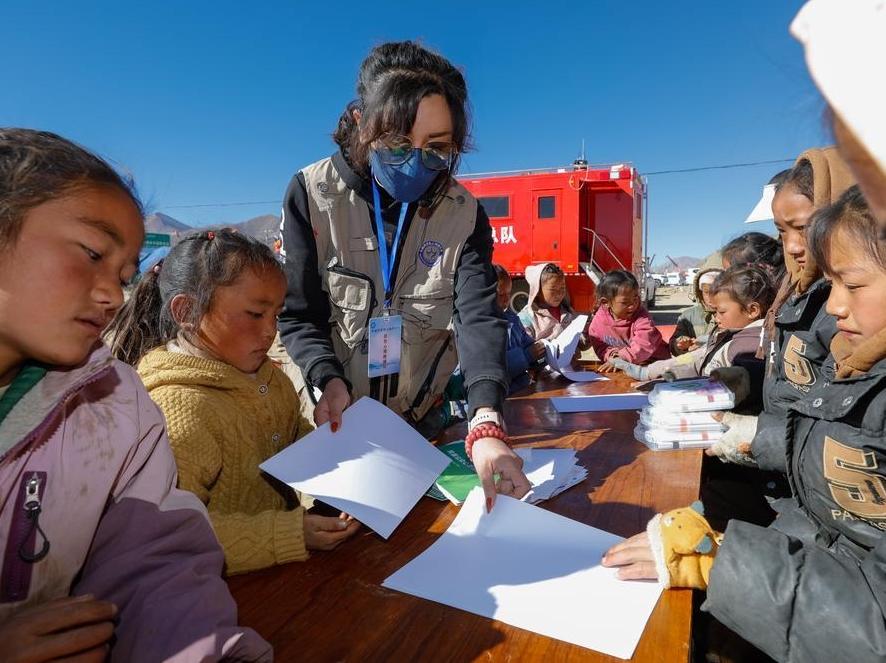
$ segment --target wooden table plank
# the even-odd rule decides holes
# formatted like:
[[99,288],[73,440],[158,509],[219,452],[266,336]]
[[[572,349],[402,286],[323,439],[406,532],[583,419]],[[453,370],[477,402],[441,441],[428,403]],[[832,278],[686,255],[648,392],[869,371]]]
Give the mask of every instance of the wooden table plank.
[[[274,645],[277,660],[444,661],[499,660],[618,661],[611,657],[435,603],[382,588],[382,581],[432,544],[458,513],[455,506],[423,498],[387,542],[366,529],[331,553],[314,553],[309,561],[281,566],[229,579],[229,586],[239,606],[241,623],[254,628]],[[516,446],[573,447],[588,473],[587,480],[540,506],[568,517],[626,537],[643,530],[653,513],[685,505],[698,497],[702,453],[696,450],[653,452],[633,439],[636,412],[558,414],[546,399],[554,395],[628,392],[630,382],[621,375],[610,381],[580,384],[546,378],[505,403],[505,417]],[[667,590],[654,611],[632,661],[689,660],[692,590]],[[464,423],[445,432],[440,441],[459,439],[465,434]],[[440,573],[458,573],[458,559]]]

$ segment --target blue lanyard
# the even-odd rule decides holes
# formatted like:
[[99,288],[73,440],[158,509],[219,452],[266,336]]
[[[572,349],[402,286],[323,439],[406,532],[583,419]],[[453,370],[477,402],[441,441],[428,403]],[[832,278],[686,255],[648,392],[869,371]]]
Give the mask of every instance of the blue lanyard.
[[385,310],[390,309],[391,279],[401,234],[408,208],[408,203],[402,203],[396,232],[393,244],[389,252],[386,239],[382,214],[380,195],[377,186],[373,178],[372,183],[375,221],[379,248],[380,262],[383,284],[385,291]]

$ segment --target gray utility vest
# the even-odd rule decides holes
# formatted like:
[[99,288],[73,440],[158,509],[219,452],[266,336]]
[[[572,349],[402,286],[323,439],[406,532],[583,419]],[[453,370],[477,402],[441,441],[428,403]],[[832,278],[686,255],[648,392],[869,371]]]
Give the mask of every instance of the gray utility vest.
[[368,395],[384,403],[408,420],[417,421],[423,417],[442,393],[458,361],[453,341],[454,279],[461,252],[476,223],[477,201],[454,179],[442,199],[427,219],[416,213],[401,244],[398,267],[391,296],[391,313],[402,315],[403,327],[400,373],[370,380],[368,376],[368,325],[370,318],[381,315],[384,307],[384,292],[374,220],[365,201],[349,188],[334,167],[330,157],[303,168],[311,223],[316,241],[318,262],[322,285],[330,300],[333,349],[352,385],[354,399]]

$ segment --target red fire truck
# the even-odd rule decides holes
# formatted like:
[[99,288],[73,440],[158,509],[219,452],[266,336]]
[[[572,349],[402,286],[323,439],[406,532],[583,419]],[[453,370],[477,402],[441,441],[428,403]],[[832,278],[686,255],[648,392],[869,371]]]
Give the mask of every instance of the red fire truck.
[[624,268],[635,273],[641,285],[641,296],[648,305],[654,300],[654,281],[647,276],[642,244],[644,217],[645,183],[631,163],[589,167],[584,160],[578,160],[569,168],[470,175],[461,176],[459,181],[479,200],[490,218],[495,241],[494,260],[504,266],[514,278],[513,308],[518,311],[527,301],[528,286],[522,277],[528,265],[553,262],[564,271],[572,304],[578,311],[589,312],[593,307],[595,286],[606,271]]

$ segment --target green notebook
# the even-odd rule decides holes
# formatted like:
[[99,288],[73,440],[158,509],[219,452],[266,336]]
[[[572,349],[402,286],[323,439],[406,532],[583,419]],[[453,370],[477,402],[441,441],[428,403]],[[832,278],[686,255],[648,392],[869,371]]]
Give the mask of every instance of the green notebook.
[[437,499],[447,499],[457,505],[461,505],[473,488],[480,485],[480,480],[473,465],[465,452],[464,441],[460,440],[439,447],[440,451],[446,454],[451,460],[450,464],[438,478],[426,495]]

